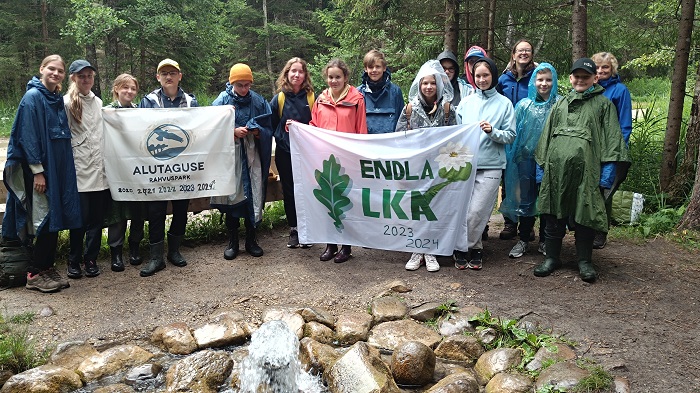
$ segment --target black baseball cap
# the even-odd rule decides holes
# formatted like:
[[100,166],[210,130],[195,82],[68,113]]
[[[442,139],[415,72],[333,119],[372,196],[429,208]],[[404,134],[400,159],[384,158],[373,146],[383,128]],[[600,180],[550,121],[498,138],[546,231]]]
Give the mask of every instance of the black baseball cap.
[[77,60],[72,63],[71,64],[69,68],[69,74],[73,74],[79,72],[85,68],[89,68],[96,72],[98,71],[86,60],[82,60],[81,58],[81,60]]
[[592,59],[588,58],[580,58],[574,62],[570,72],[572,73],[576,70],[580,69],[586,71],[587,73],[595,75],[596,73],[596,64]]

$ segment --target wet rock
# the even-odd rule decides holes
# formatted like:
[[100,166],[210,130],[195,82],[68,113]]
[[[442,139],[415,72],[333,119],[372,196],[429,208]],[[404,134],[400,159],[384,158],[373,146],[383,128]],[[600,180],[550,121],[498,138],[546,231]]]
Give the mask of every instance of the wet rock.
[[480,356],[475,365],[474,369],[478,380],[481,385],[485,385],[495,374],[509,369],[518,365],[521,361],[521,353],[519,349],[509,348],[498,348],[487,352]]
[[485,388],[485,393],[527,393],[532,392],[532,380],[527,376],[502,372],[495,375],[487,384]]
[[151,335],[151,342],[160,347],[173,354],[184,355],[192,353],[198,348],[197,343],[189,327],[184,323],[174,323],[169,325],[157,327]]
[[435,302],[427,302],[429,303],[424,303],[411,309],[408,315],[413,319],[422,322],[435,318],[439,314],[438,309],[441,305],[441,303]]
[[566,390],[570,389],[574,386],[582,379],[590,375],[590,372],[582,369],[570,362],[559,362],[561,363],[556,363],[543,370],[537,379],[534,388],[539,389],[547,385],[552,385],[555,389]]
[[399,393],[399,389],[394,380],[389,369],[382,361],[377,350],[362,342],[358,342],[352,346],[348,352],[335,362],[326,374],[329,390],[335,393]]
[[435,351],[435,355],[440,358],[457,361],[472,362],[479,358],[485,351],[479,340],[472,336],[456,335],[455,335],[444,338],[443,340],[438,346]]
[[284,321],[300,340],[303,336],[305,322],[303,317],[297,312],[299,308],[279,306],[277,307],[270,307],[263,311],[262,319],[263,323],[275,320],[279,320]]
[[631,393],[631,387],[628,379],[623,377],[615,377],[613,382],[615,391],[615,393]]
[[498,335],[494,328],[487,328],[482,330],[481,330],[476,333],[477,338],[484,344],[487,345],[493,343],[496,339]]
[[131,387],[124,384],[115,384],[103,387],[102,387],[95,389],[93,393],[134,393],[135,391]]
[[464,333],[465,332],[474,332],[475,330],[473,326],[469,321],[484,310],[480,308],[472,305],[460,308],[457,312],[450,314],[449,318],[446,318],[441,321],[439,325],[439,331],[442,336],[450,336]]
[[220,385],[222,385],[233,369],[233,360],[226,352],[207,349],[188,356],[178,361],[169,368],[166,377],[166,388],[168,392],[186,392],[215,393]]
[[433,330],[412,320],[391,321],[382,323],[376,326],[371,330],[367,341],[371,345],[382,348],[395,349],[404,343],[410,341],[417,341],[422,343],[431,348],[435,347],[441,340],[441,336]]
[[96,380],[104,376],[113,374],[124,368],[142,364],[151,359],[154,355],[147,351],[136,345],[123,345],[111,348],[90,357],[85,360],[79,365],[78,370],[83,374],[85,381],[91,381]]
[[209,323],[194,330],[194,337],[199,349],[205,348],[220,347],[236,344],[242,344],[248,337],[248,332],[239,323],[225,319],[215,323]]
[[306,323],[317,322],[322,324],[332,329],[336,328],[335,327],[336,318],[326,310],[322,308],[314,307],[306,307],[301,311],[301,315]]
[[80,341],[73,341],[59,344],[53,352],[50,357],[49,363],[55,365],[71,370],[75,370],[85,359],[98,354],[98,351],[91,345],[86,342]]
[[412,291],[412,290],[404,281],[400,280],[396,280],[389,283],[388,287],[391,291],[399,293],[406,293]]
[[332,346],[320,343],[308,337],[304,337],[300,342],[300,361],[304,370],[308,371],[313,374],[321,374],[330,369],[333,363],[341,356]]
[[427,391],[427,393],[479,393],[479,385],[475,377],[470,372],[462,372],[449,375],[441,380]]
[[45,393],[68,392],[81,388],[83,385],[79,375],[73,371],[54,365],[43,365],[12,376],[7,381],[2,387],[2,393],[25,393],[29,392],[36,393]]
[[336,338],[341,345],[351,345],[359,341],[366,341],[368,336],[372,321],[372,316],[366,313],[356,312],[354,313],[341,314],[336,321]]
[[375,298],[371,301],[370,308],[370,312],[373,317],[373,323],[376,324],[383,322],[402,319],[408,314],[408,308],[404,301],[394,296],[387,296],[383,297]]
[[306,323],[304,327],[304,337],[308,337],[314,340],[324,344],[333,344],[335,340],[335,336],[333,331],[327,326],[323,324],[313,321]]
[[541,347],[535,355],[535,357],[525,366],[526,370],[532,371],[540,369],[545,361],[563,361],[576,359],[576,354],[568,345],[561,343],[557,343],[553,346],[557,349],[551,352],[545,347]]
[[401,345],[393,352],[391,360],[391,369],[396,383],[400,385],[414,385],[423,386],[433,381],[433,377],[436,363],[436,358],[435,354],[429,347],[422,343],[415,341],[410,341]]
[[155,378],[162,370],[162,366],[158,364],[152,363],[148,363],[135,367],[128,371],[124,378],[125,383],[129,385],[133,385],[139,381]]

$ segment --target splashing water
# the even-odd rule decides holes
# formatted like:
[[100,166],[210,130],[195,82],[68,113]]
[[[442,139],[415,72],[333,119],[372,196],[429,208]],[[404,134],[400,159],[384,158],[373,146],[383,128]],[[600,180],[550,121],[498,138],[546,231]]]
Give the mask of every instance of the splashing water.
[[299,353],[299,341],[295,334],[291,331],[286,323],[282,321],[271,321],[265,323],[256,331],[252,335],[249,347],[249,355],[241,362],[240,383],[240,393],[293,393],[297,392],[310,393],[323,393],[328,392],[319,379],[301,370],[301,364],[298,357]]

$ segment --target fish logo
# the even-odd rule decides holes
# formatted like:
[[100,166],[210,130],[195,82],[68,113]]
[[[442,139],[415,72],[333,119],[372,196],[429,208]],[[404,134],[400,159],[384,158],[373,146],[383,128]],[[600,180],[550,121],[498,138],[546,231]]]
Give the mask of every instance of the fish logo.
[[149,133],[147,140],[147,148],[152,157],[161,161],[165,161],[176,157],[182,153],[189,145],[190,141],[190,137],[189,133],[177,125],[169,124],[164,124],[156,127]]

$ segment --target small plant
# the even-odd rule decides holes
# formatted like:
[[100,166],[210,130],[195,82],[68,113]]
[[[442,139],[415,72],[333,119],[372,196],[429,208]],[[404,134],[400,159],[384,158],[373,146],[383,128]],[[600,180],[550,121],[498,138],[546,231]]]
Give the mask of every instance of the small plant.
[[566,390],[562,390],[558,388],[557,388],[553,385],[546,385],[541,387],[536,390],[536,393],[562,393],[566,392]]
[[41,350],[37,349],[33,340],[27,331],[26,326],[20,326],[30,324],[35,318],[35,314],[27,312],[7,317],[0,315],[0,370],[8,370],[14,373],[18,373],[36,367],[45,363],[51,351],[50,349]]
[[594,393],[604,391],[606,391],[612,387],[613,383],[613,377],[599,366],[585,366],[591,373],[589,376],[585,377],[578,382],[575,387],[571,389],[571,392],[576,393]]
[[685,212],[687,206],[682,206],[678,208],[663,208],[652,214],[642,214],[640,217],[640,222],[638,227],[637,227],[644,237],[649,237],[673,231]]
[[35,320],[36,316],[33,312],[25,312],[20,314],[14,315],[8,318],[8,322],[14,324],[30,324]]

